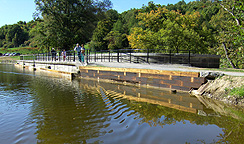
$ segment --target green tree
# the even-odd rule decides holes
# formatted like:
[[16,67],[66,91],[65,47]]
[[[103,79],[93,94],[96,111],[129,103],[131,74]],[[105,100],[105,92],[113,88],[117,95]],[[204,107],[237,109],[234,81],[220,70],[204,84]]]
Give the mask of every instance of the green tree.
[[219,54],[222,55],[224,64],[226,67],[239,68],[244,68],[243,61],[244,54],[243,49],[243,34],[242,36],[243,28],[242,30],[243,25],[242,20],[243,20],[242,16],[244,11],[243,8],[238,7],[242,4],[243,6],[243,2],[242,2],[231,0],[229,1],[225,1],[219,2],[219,4],[222,8],[218,13],[218,14],[213,17],[212,17],[211,21],[212,25],[214,25],[217,30],[216,36],[218,40],[218,44],[219,44],[217,48]]
[[108,48],[114,50],[121,49],[129,46],[126,44],[128,43],[127,39],[126,34],[122,34],[117,31],[110,31],[104,39],[104,40],[108,41],[109,45],[108,43]]
[[96,29],[95,29],[92,37],[91,46],[92,47],[96,50],[107,50],[108,48],[108,42],[105,40],[104,39],[111,30],[113,28],[113,24],[114,24],[112,20],[108,20],[106,19],[102,21],[99,21],[97,26]]
[[43,27],[45,31],[41,35],[47,37],[46,43],[51,47],[56,47],[64,49],[68,49],[76,43],[85,43],[89,40],[92,35],[93,30],[95,29],[96,23],[99,19],[99,18],[103,16],[105,11],[110,8],[111,4],[110,0],[105,0],[101,1],[97,0],[61,0],[57,1],[49,0],[35,0],[37,7],[37,12],[39,17],[43,18]]
[[211,43],[207,42],[214,38],[208,35],[211,35],[205,26],[203,28],[199,22],[200,15],[199,12],[190,13],[182,14],[176,11],[170,11],[165,8],[158,8],[158,10],[147,13],[142,13],[138,14],[139,23],[141,26],[141,28],[133,28],[131,33],[128,37],[130,44],[132,48],[143,49],[157,49],[158,52],[160,49],[173,50],[177,52],[184,50],[193,50],[198,53],[207,53]]

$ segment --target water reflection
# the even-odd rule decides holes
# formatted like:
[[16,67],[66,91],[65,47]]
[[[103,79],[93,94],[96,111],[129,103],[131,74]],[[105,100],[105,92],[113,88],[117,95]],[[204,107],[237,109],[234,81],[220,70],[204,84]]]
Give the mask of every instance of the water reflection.
[[42,73],[29,71],[15,68],[9,65],[0,65],[0,125],[0,141],[4,143],[187,143],[185,142],[194,143],[244,143],[243,136],[243,121],[230,117],[221,115],[206,107],[194,97],[192,97],[185,93],[179,93],[173,94],[168,91],[164,91],[157,89],[149,89],[95,81],[85,79],[70,81],[64,79],[49,77]]

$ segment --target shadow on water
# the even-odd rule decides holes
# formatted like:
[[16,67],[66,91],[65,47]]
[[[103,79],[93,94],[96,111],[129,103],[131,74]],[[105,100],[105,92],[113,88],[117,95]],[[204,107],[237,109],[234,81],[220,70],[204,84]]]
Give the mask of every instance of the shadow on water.
[[[119,84],[108,83],[84,79],[69,81],[64,79],[51,77],[39,72],[27,71],[23,69],[17,69],[12,66],[4,66],[0,65],[0,89],[2,93],[0,95],[0,140],[5,143],[136,143],[221,143],[244,143],[243,134],[243,122],[241,118],[243,111],[228,107],[221,108],[236,114],[231,116],[226,113],[215,111],[202,102],[186,93],[173,93],[164,90],[148,88],[141,88]],[[11,137],[2,138],[5,136],[4,132],[9,132]]]

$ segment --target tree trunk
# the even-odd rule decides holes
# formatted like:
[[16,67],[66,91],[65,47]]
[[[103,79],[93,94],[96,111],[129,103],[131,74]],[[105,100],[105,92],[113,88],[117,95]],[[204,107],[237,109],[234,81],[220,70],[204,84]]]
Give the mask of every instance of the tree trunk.
[[233,63],[231,59],[230,59],[228,55],[228,51],[227,51],[225,43],[224,42],[222,43],[225,53],[226,57],[228,61],[232,67],[232,68],[236,68],[236,67]]

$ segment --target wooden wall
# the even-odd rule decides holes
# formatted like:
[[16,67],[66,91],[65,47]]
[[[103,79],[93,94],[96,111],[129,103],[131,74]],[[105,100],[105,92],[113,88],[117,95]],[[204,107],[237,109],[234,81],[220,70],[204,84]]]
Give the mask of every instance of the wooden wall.
[[206,82],[206,79],[202,77],[199,77],[199,72],[193,72],[171,71],[155,70],[145,69],[140,69],[124,68],[120,68],[98,67],[85,67],[81,66],[80,69],[80,76],[86,78],[91,78],[109,80],[117,81],[136,84],[139,85],[158,87],[163,88],[167,88],[175,90],[189,91],[192,88],[199,88],[202,84]]

